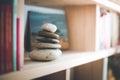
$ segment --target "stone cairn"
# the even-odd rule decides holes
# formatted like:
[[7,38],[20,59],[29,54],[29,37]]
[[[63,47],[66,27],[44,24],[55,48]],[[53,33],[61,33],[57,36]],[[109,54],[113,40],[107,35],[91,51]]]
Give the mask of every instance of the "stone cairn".
[[31,59],[36,60],[53,60],[59,58],[62,54],[61,49],[60,51],[61,45],[60,46],[59,41],[58,38],[59,40],[59,36],[60,35],[56,34],[55,33],[57,29],[57,28],[54,24],[48,23],[44,24],[41,26],[41,31],[38,32],[36,38],[35,37],[36,41],[36,46],[35,44],[36,49],[31,52],[30,55],[29,55]]

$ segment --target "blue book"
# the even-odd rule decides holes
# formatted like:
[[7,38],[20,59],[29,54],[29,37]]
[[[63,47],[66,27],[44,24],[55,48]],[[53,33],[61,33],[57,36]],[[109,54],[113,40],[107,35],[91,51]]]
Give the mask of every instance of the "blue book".
[[13,34],[12,32],[13,36],[12,35],[13,39],[13,71],[16,71],[17,69],[17,63],[16,59],[17,61],[16,56],[17,50],[16,52],[17,48],[16,50],[17,45],[17,41],[16,38],[17,40],[16,32],[17,34],[16,29],[17,23],[16,25],[17,21],[17,0],[13,0]]

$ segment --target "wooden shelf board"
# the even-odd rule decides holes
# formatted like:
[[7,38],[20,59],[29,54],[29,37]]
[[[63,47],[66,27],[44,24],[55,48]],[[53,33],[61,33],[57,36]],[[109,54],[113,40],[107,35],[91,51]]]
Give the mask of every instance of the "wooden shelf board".
[[55,6],[53,7],[67,6],[73,6],[88,5],[96,5],[97,4],[101,6],[110,10],[112,10],[116,12],[120,13],[120,5],[117,4],[111,1],[107,0],[68,0],[70,1],[66,0],[60,0],[62,1],[56,0],[46,0],[48,1],[44,0],[25,0],[25,3],[30,5],[45,6],[49,7],[47,6],[51,7]]
[[35,78],[40,77],[54,73],[59,71],[68,69],[73,67],[78,66],[89,63],[94,61],[99,60],[106,57],[113,55],[115,51],[115,49],[108,49],[110,50],[106,50],[95,52],[75,52],[71,51],[65,52],[63,53],[62,57],[61,57],[58,59],[53,61],[47,62],[40,62],[32,61],[29,59],[25,61],[25,65],[20,71],[8,73],[9,74],[2,75],[0,76],[0,80],[26,80],[34,79]]
[[92,0],[68,0],[70,1],[66,0],[25,0],[26,5],[27,4],[34,5],[47,6],[61,6],[74,5],[87,5],[92,4],[94,3],[90,1]]

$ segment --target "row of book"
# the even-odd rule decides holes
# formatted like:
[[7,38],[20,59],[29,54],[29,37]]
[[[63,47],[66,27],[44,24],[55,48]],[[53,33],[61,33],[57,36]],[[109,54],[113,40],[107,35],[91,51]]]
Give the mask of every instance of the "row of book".
[[19,54],[20,56],[19,50],[20,46],[19,48],[19,36],[20,38],[19,33],[20,21],[18,17],[17,19],[16,8],[17,4],[16,6],[17,1],[15,0],[0,0],[0,74],[2,74],[14,71],[20,70],[20,58]]
[[100,12],[98,23],[99,24],[97,28],[97,50],[99,50],[108,49],[112,47],[116,47],[118,44],[118,36],[119,22],[118,24],[119,18],[118,20],[119,16],[119,15],[113,12],[111,12],[102,8],[101,7]]

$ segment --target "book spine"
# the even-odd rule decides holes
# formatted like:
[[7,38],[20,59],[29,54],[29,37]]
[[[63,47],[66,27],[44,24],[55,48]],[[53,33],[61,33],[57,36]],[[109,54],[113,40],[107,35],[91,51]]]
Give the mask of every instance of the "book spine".
[[13,71],[12,70],[12,21],[11,23],[12,17],[12,0],[0,0],[0,74],[4,74],[5,73]]
[[9,14],[9,10],[8,5],[5,5],[5,11],[6,9],[5,17],[6,21],[5,19],[5,28],[4,26],[5,30],[5,45],[4,43],[5,47],[5,61],[6,59],[5,63],[5,67],[6,73],[9,72],[9,64],[10,64],[9,60],[11,56],[8,54],[10,54],[9,47],[9,41],[8,43],[9,39],[9,25],[10,27],[9,22],[9,17],[10,19]]
[[[2,9],[1,8],[1,3],[0,5],[0,12],[1,10],[0,15],[0,40],[1,38],[1,31],[2,33],[1,28],[1,19],[2,21],[1,16]],[[1,68],[1,56],[2,58],[1,51],[1,39],[0,41],[0,74],[2,74],[1,71],[2,71]]]
[[6,14],[7,12],[6,17],[6,27],[5,25],[6,30],[5,33],[6,31],[6,35],[5,39],[6,37],[6,43],[5,41],[6,44],[6,48],[5,46],[6,52],[6,60],[5,58],[6,62],[6,72],[10,72],[13,71],[12,64],[12,6],[10,5],[6,5]]
[[17,40],[16,33],[16,28],[17,24],[15,23],[17,23],[16,18],[17,20],[17,14],[16,16],[17,12],[16,14],[17,10],[16,12],[17,4],[17,0],[13,0],[13,34],[12,32],[13,38],[12,37],[13,41],[13,71],[16,71],[17,69],[17,64],[16,66],[17,63],[16,58],[17,54],[16,56],[17,50],[16,52],[17,43],[16,38]]
[[98,38],[97,41],[98,39],[98,48],[96,49],[101,50],[109,49],[111,45],[111,37],[112,33],[111,35],[112,23],[113,23],[112,20],[111,16],[112,18],[111,13],[111,12],[106,11],[108,10],[101,9],[102,11],[101,10],[101,15],[99,19],[99,27],[98,25],[99,29],[98,27],[97,32],[98,36],[97,34]]
[[17,18],[17,70],[20,70],[20,18]]
[[32,50],[31,43],[31,39],[30,32],[31,34],[30,29],[30,15],[27,15],[27,23],[25,31],[25,38],[24,36],[25,40],[25,44],[24,42],[25,46],[25,50],[27,51],[31,51]]
[[1,68],[0,74],[1,72],[1,74],[5,73],[5,66],[4,59],[5,61],[4,56],[4,35],[5,37],[4,32],[4,21],[5,17],[4,19],[4,12],[5,14],[4,10],[5,12],[4,5],[1,5],[1,41],[0,39],[1,45],[1,66],[0,64]]
[[13,71],[13,65],[12,62],[13,58],[12,54],[13,56],[12,49],[12,45],[13,47],[12,42],[12,6],[9,6],[10,10],[10,14],[11,12],[10,17],[10,21],[9,19],[10,23],[10,35],[9,48],[11,53],[10,54],[11,58],[10,56],[10,62],[11,62],[10,66],[10,70]]

